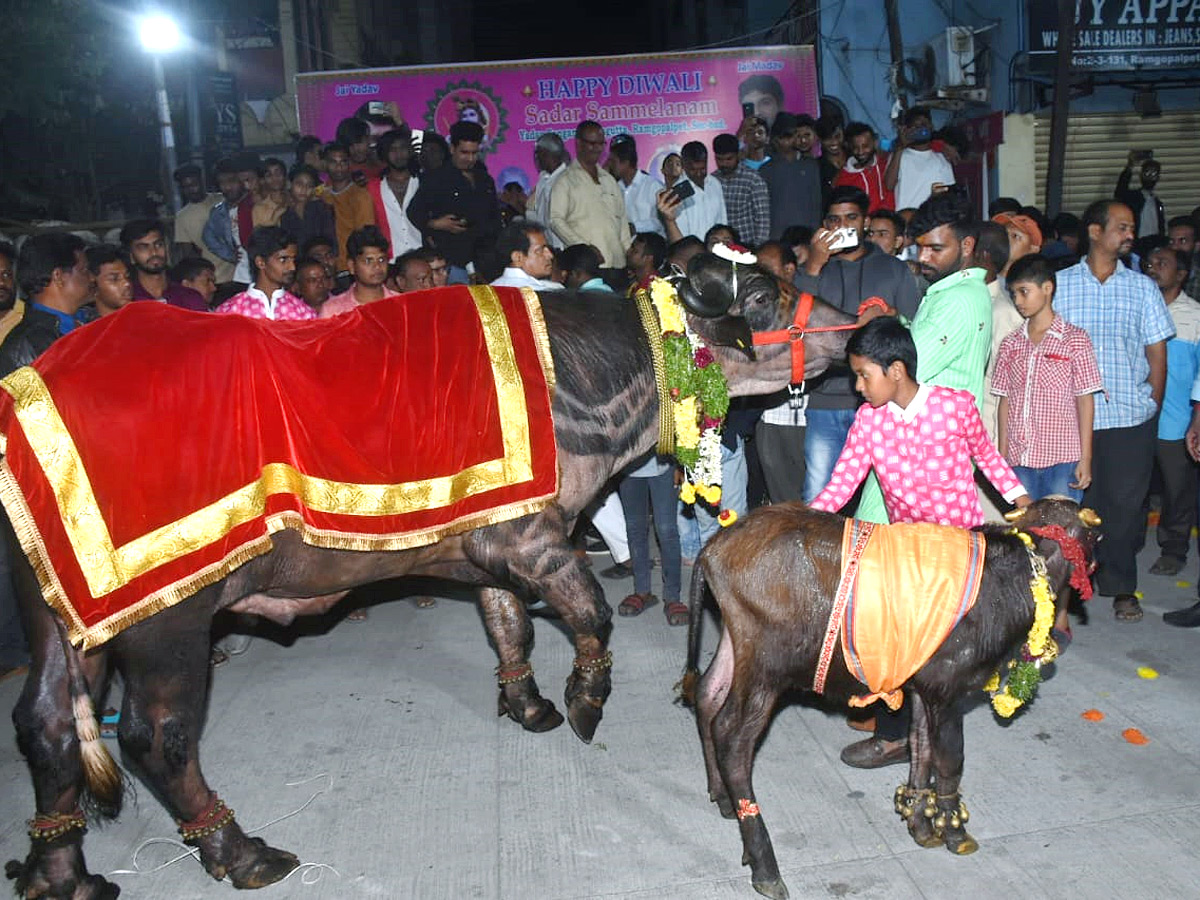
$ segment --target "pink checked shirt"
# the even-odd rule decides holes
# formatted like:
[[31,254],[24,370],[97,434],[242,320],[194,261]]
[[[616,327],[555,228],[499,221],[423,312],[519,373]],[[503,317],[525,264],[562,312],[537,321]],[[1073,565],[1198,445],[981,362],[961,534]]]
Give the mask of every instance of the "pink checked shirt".
[[1007,335],[999,346],[990,386],[991,394],[1008,397],[1007,433],[1008,437],[1007,460],[1010,464],[1038,468],[1080,461],[1081,453],[1076,397],[1103,390],[1103,381],[1088,333],[1056,315],[1039,344],[1033,344],[1028,337],[1028,321]]
[[283,289],[277,289],[269,298],[263,291],[252,285],[245,291],[230,298],[216,308],[215,312],[239,314],[254,318],[277,320],[305,320],[317,318],[317,313],[302,300]]
[[922,384],[906,409],[890,403],[876,409],[867,404],[860,406],[828,485],[811,503],[813,509],[836,512],[848,502],[869,471],[874,468],[881,486],[891,523],[925,522],[968,528],[985,521],[973,478],[972,459],[1008,502],[1027,492],[987,437],[972,393]]

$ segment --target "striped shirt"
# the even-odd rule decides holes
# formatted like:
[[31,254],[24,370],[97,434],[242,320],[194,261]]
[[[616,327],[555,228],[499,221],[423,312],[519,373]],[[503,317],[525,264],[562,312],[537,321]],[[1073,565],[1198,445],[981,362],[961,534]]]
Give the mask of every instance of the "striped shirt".
[[1148,379],[1150,370],[1145,347],[1170,339],[1176,332],[1158,287],[1148,277],[1134,272],[1118,261],[1115,270],[1103,284],[1093,274],[1086,259],[1058,273],[1055,307],[1064,320],[1086,330],[1091,339],[1104,383],[1103,395],[1097,398],[1094,425],[1095,430],[1134,427],[1152,418],[1157,411]]

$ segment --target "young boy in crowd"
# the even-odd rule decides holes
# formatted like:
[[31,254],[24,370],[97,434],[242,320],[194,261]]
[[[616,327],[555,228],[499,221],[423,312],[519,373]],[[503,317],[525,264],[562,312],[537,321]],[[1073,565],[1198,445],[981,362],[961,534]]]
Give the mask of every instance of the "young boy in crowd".
[[967,528],[982,524],[984,517],[973,478],[972,460],[1007,501],[1022,508],[1031,501],[1025,488],[988,439],[974,399],[969,392],[917,383],[913,375],[917,370],[917,349],[908,330],[892,316],[879,316],[856,331],[847,345],[850,366],[856,377],[856,389],[868,402],[859,407],[828,486],[811,502],[812,508],[834,512],[844,507],[873,467],[880,482],[890,521],[935,523]]
[[1016,308],[1026,322],[1005,337],[999,347],[989,390],[1000,398],[997,412],[999,449],[1031,496],[1038,499],[1055,493],[1080,502],[1091,481],[1093,394],[1104,387],[1090,339],[1085,331],[1064,321],[1052,308],[1056,284],[1055,265],[1040,254],[1030,254],[1013,263],[1007,280]]

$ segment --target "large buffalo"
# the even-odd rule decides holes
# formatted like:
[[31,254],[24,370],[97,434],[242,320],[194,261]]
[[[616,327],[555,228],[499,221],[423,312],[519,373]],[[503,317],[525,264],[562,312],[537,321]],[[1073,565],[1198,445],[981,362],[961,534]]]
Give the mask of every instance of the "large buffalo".
[[[843,704],[867,688],[851,674],[840,643],[832,641],[833,657],[823,655],[841,577],[845,518],[794,503],[762,508],[712,539],[699,557],[691,588],[688,660],[682,685],[684,702],[695,706],[706,765],[709,795],[726,818],[737,817],[754,888],[774,900],[788,897],[751,783],[755,749],[780,696],[791,690],[812,690],[822,657],[828,666],[823,693],[828,700]],[[912,703],[909,780],[897,790],[896,805],[916,843],[926,847],[942,845],[961,855],[977,848],[965,829],[966,814],[958,793],[963,764],[963,698],[980,689],[1001,664],[1018,653],[1034,621],[1035,601],[1031,591],[1031,567],[1039,565],[1029,551],[1044,560],[1048,584],[1064,604],[1067,583],[1084,584],[1097,536],[1098,516],[1068,500],[1055,498],[1037,501],[1014,517],[1016,526],[1034,541],[1030,549],[1013,529],[982,525],[986,546],[976,602],[904,686],[905,702]],[[698,669],[701,605],[709,590],[721,611],[722,627],[717,653],[701,678]]]
[[[467,532],[418,549],[383,552],[320,549],[288,529],[271,535],[271,551],[251,559],[226,577],[123,631],[94,651],[80,654],[71,643],[64,623],[41,596],[37,574],[18,549],[12,525],[3,526],[16,561],[14,577],[32,647],[30,674],[13,714],[18,741],[32,771],[36,797],[31,851],[25,862],[7,866],[22,897],[92,900],[117,896],[118,887],[87,871],[82,850],[83,804],[115,816],[121,801],[121,776],[98,736],[91,703],[103,693],[113,666],[126,682],[119,732],[120,745],[181,824],[183,839],[199,849],[201,862],[212,876],[246,889],[276,882],[298,865],[297,857],[245,835],[205,780],[199,764],[198,742],[206,708],[210,625],[219,609],[258,613],[281,622],[329,608],[344,591],[376,580],[412,575],[434,576],[479,586],[484,621],[499,651],[501,711],[534,732],[554,727],[563,719],[539,693],[526,657],[532,632],[523,597],[538,596],[556,610],[575,636],[576,660],[565,691],[568,719],[581,740],[591,740],[610,689],[607,638],[610,616],[601,588],[567,540],[574,521],[612,476],[656,445],[659,412],[650,344],[633,303],[610,297],[557,292],[540,295],[557,378],[552,410],[560,473],[558,499],[534,514]],[[680,291],[689,309],[707,314],[688,318],[717,354],[734,394],[762,394],[782,389],[790,380],[793,353],[783,343],[749,351],[750,332],[788,327],[797,298],[760,270],[704,256],[694,261]],[[845,331],[809,335],[806,374],[815,376],[844,351]],[[808,323],[813,326],[853,323],[846,315],[818,302]],[[64,341],[80,348],[88,339],[85,329]],[[429,295],[385,303],[434,302]],[[188,378],[185,364],[173,376]]]

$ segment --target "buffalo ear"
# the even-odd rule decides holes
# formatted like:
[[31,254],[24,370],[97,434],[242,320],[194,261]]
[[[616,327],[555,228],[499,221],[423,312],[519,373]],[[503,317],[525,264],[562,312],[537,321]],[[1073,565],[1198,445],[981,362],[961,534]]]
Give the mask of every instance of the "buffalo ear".
[[741,351],[752,361],[755,357],[753,345],[753,334],[748,322],[741,316],[723,315],[715,318],[689,317],[689,323],[693,330],[711,345],[733,348]]

